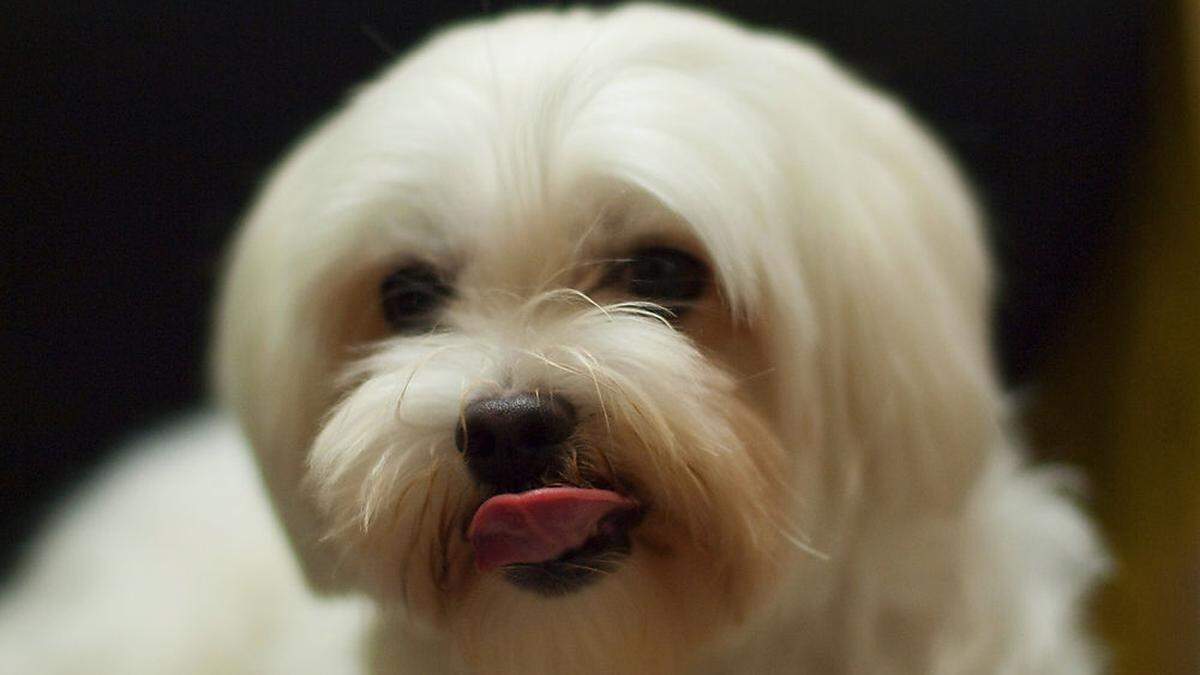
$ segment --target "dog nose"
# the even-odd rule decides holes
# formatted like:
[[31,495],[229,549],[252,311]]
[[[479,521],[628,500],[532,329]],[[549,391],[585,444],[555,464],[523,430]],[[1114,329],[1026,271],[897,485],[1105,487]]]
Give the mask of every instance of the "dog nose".
[[561,454],[562,447],[575,428],[575,410],[565,398],[524,392],[507,396],[476,401],[467,406],[456,434],[456,445],[463,454],[469,469],[477,479],[504,491],[517,491],[538,487],[540,478]]

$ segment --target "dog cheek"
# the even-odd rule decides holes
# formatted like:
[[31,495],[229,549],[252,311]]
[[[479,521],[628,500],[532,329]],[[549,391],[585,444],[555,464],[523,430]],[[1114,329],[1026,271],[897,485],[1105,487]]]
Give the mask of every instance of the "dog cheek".
[[789,468],[783,447],[758,412],[731,393],[712,390],[697,393],[695,400],[704,402],[704,410],[686,420],[706,419],[704,426],[681,422],[671,432],[677,437],[672,451],[645,439],[649,431],[622,423],[620,446],[628,449],[619,460],[621,471],[640,483],[638,490],[653,500],[647,520],[635,533],[635,552],[646,564],[639,568],[655,578],[655,584],[670,591],[669,605],[681,608],[673,619],[697,640],[719,627],[742,623],[765,599],[764,593],[778,578],[785,563],[796,557],[791,542],[800,538],[794,512],[795,494],[787,479]]
[[[344,489],[329,501],[329,522],[341,525],[331,525],[324,543],[335,550],[334,556],[343,564],[343,573],[354,577],[359,587],[378,600],[388,611],[403,614],[409,621],[435,628],[443,625],[448,605],[467,592],[474,578],[469,547],[463,535],[471,505],[483,499],[457,462],[434,461],[405,477],[399,477],[391,483],[385,507],[369,506],[372,499],[368,482]],[[368,519],[362,516],[369,509],[376,513]]]
[[451,608],[470,592],[479,579],[473,568],[473,556],[462,533],[466,527],[467,503],[480,501],[482,497],[475,494],[469,480],[452,465],[442,465],[421,486],[421,494],[406,495],[398,504],[393,517],[363,531],[354,544],[355,556],[362,561],[365,587],[390,611],[401,615],[411,623],[437,629],[444,628]]
[[470,556],[461,533],[465,528],[465,515],[482,499],[450,445],[457,391],[451,397],[436,386],[428,388],[412,383],[399,411],[396,393],[402,390],[403,372],[368,378],[333,409],[311,449],[304,491],[312,496],[322,517],[322,544],[339,563],[339,574],[352,578],[362,588],[388,606],[402,607],[405,613],[426,622],[439,623],[444,603],[453,599],[470,577]]

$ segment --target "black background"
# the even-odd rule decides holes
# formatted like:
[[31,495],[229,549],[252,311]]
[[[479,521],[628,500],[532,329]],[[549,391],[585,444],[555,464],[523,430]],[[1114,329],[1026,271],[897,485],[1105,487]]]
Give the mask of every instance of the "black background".
[[[502,2],[372,2],[290,3],[264,0],[253,2],[81,3],[9,2],[0,25],[0,236],[2,299],[0,354],[3,425],[0,450],[0,572],[7,568],[57,495],[74,485],[122,437],[195,405],[203,397],[208,306],[224,240],[254,192],[261,175],[296,136],[339,102],[347,92],[437,25],[517,7]],[[814,38],[860,73],[906,99],[946,140],[963,163],[987,209],[1003,274],[997,333],[1004,371],[1014,385],[1035,381],[1051,345],[1062,341],[1070,310],[1095,276],[1101,253],[1122,242],[1113,222],[1144,135],[1153,4],[1119,0],[875,2],[723,2],[710,5],[744,20]]]

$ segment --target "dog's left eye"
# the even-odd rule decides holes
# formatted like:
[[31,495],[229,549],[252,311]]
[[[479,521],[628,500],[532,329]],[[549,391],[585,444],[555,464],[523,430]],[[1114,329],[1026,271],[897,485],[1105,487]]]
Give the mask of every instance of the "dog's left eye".
[[380,287],[382,307],[386,319],[396,329],[402,331],[413,331],[429,327],[433,324],[437,311],[452,293],[452,288],[432,266],[422,263],[416,263],[401,268],[388,275],[382,282]]
[[707,266],[692,255],[676,249],[664,247],[653,247],[636,251],[621,264],[624,279],[629,291],[635,296],[649,300],[662,301],[683,301],[696,299],[705,291],[709,275]]

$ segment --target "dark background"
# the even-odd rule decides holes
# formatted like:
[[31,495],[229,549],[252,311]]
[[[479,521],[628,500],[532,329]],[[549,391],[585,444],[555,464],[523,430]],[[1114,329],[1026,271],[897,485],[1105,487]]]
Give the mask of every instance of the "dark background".
[[[0,574],[7,570],[56,497],[74,485],[122,438],[202,401],[209,304],[224,241],[266,170],[294,139],[363,80],[438,24],[516,7],[503,2],[373,2],[293,3],[263,2],[83,3],[9,2],[0,25],[0,251],[2,258],[0,488]],[[1155,5],[1134,0],[835,2],[741,2],[710,4],[744,20],[812,37],[865,76],[904,98],[942,135],[962,161],[988,211],[1003,275],[997,334],[1003,369],[1012,385],[1035,384],[1052,346],[1070,338],[1065,324],[1107,252],[1123,244],[1115,216],[1144,141]]]

